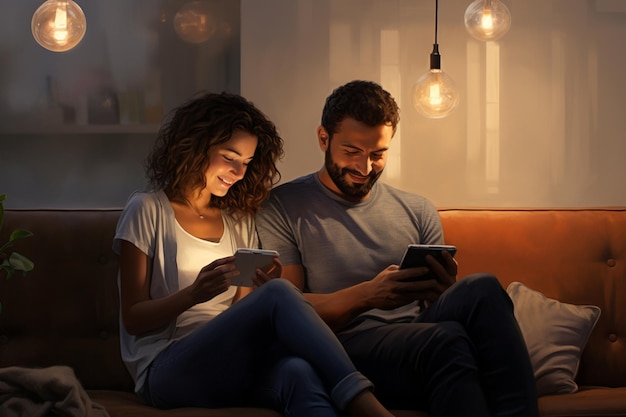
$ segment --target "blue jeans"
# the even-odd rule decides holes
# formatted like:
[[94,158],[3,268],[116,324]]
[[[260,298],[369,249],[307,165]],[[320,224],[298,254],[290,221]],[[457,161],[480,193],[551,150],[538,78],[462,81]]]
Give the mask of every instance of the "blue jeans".
[[496,278],[488,274],[473,274],[458,281],[420,315],[416,322],[389,324],[340,338],[358,369],[375,384],[377,396],[385,406],[427,410],[432,417],[505,417],[538,417],[536,387],[528,352],[514,315],[512,302]]
[[320,318],[298,289],[286,280],[276,279],[263,285],[188,336],[175,342],[159,354],[150,367],[144,397],[152,405],[160,408],[195,407],[213,408],[239,406],[258,406],[274,408],[287,416],[308,417],[336,417],[359,392],[372,388],[372,383],[356,370],[338,339]]

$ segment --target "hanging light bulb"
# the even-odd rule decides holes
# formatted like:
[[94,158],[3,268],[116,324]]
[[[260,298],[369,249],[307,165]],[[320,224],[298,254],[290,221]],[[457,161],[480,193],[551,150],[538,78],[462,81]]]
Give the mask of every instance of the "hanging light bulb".
[[176,14],[174,18],[174,27],[176,32],[180,38],[187,42],[194,43],[201,43],[207,41],[215,34],[217,27],[217,23],[209,4],[205,1],[196,0],[183,5]]
[[433,50],[430,56],[430,70],[419,78],[414,85],[413,98],[413,105],[417,112],[426,117],[431,118],[442,118],[448,115],[458,104],[459,98],[454,80],[441,70],[441,57],[439,51],[437,40],[438,18],[438,0],[436,0],[435,15],[435,42],[433,45]]
[[81,41],[85,34],[86,30],[86,18],[81,8],[73,0],[47,0],[34,12],[31,22],[31,27],[32,33],[36,41],[43,47],[54,52],[63,52],[72,49]]
[[467,8],[464,16],[465,26],[468,32],[474,37],[479,40],[486,41],[491,41],[499,39],[507,33],[511,25],[511,16],[509,10],[506,5],[499,0],[474,0]]

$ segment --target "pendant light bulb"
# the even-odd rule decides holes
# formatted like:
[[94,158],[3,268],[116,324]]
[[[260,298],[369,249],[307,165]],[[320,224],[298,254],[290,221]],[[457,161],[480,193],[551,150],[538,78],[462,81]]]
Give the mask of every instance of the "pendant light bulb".
[[474,38],[484,41],[491,41],[499,39],[507,33],[511,25],[511,15],[509,10],[506,5],[499,0],[474,0],[467,8],[464,16],[465,26],[467,30]]
[[217,22],[214,13],[211,9],[210,5],[207,1],[195,0],[185,4],[179,9],[174,18],[174,28],[179,37],[186,42],[197,44],[208,41],[216,33],[217,27]]
[[459,97],[454,80],[451,77],[441,70],[440,61],[440,55],[438,51],[438,45],[435,43],[431,57],[431,66],[430,70],[419,78],[415,84],[413,94],[413,105],[417,112],[426,117],[436,119],[446,117],[457,105],[459,101]]
[[47,0],[34,12],[31,22],[31,29],[33,36],[37,43],[46,49],[55,52],[62,52],[67,51],[75,47],[82,39],[86,32],[86,18],[80,6],[71,0]]

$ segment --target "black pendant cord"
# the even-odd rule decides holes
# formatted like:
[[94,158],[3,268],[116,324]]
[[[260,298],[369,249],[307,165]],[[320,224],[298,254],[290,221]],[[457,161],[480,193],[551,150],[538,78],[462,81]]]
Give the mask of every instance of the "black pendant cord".
[[438,43],[438,0],[435,0],[435,33],[434,44],[437,45]]
[[441,69],[441,58],[438,47],[438,0],[435,0],[435,37],[433,46],[433,50],[430,56],[430,69]]

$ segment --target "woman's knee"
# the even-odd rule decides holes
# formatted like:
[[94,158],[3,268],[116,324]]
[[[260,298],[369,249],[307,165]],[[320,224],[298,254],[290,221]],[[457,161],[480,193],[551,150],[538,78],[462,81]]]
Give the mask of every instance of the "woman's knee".
[[277,279],[272,279],[255,290],[255,292],[263,293],[258,295],[263,297],[266,300],[271,300],[274,302],[284,304],[289,302],[289,300],[295,300],[300,301],[304,298],[302,293],[296,286],[286,279],[279,278]]
[[317,379],[317,375],[314,369],[310,363],[302,358],[298,357],[287,357],[282,359],[277,363],[276,368],[280,373],[283,381],[296,381],[294,382],[305,381],[311,379]]
[[289,281],[285,279],[280,278],[276,278],[269,281],[264,284],[255,290],[256,291],[266,292],[272,294],[279,296],[287,296],[299,294],[301,295],[301,292]]

